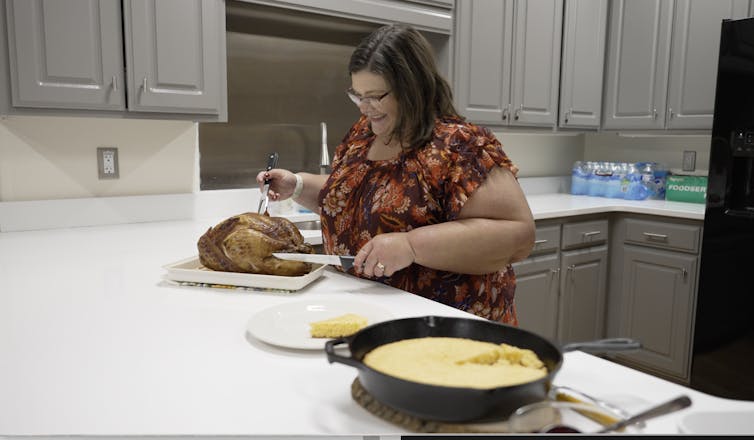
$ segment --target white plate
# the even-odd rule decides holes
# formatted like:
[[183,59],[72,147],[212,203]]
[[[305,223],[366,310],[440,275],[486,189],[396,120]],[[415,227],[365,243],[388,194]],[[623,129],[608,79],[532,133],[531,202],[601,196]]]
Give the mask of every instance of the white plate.
[[681,433],[688,434],[729,435],[754,435],[754,410],[747,411],[709,412],[690,412],[679,421],[678,426]]
[[309,301],[301,301],[282,304],[265,309],[252,316],[247,324],[247,332],[252,336],[266,343],[282,347],[300,349],[323,349],[327,338],[311,338],[310,333],[309,323],[331,318],[348,313],[353,313],[366,317],[369,325],[392,319],[392,313],[374,304],[344,299],[314,299]]
[[313,270],[301,276],[282,276],[216,271],[204,267],[200,262],[198,256],[194,256],[162,267],[167,270],[166,278],[172,281],[224,286],[237,286],[261,289],[267,289],[291,291],[299,290],[318,278],[324,273],[325,265],[313,265]]

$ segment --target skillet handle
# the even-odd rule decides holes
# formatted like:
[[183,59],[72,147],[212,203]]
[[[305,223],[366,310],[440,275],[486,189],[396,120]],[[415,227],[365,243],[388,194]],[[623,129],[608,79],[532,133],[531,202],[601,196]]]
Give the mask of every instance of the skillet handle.
[[362,365],[362,363],[356,360],[351,357],[347,357],[339,355],[335,353],[334,348],[337,345],[347,343],[347,338],[339,338],[326,341],[325,346],[325,350],[327,357],[329,363],[337,362],[345,364],[359,369]]
[[627,338],[611,338],[592,341],[576,342],[566,344],[561,348],[564,352],[578,350],[593,353],[623,351],[631,351],[641,349],[642,345],[638,340]]

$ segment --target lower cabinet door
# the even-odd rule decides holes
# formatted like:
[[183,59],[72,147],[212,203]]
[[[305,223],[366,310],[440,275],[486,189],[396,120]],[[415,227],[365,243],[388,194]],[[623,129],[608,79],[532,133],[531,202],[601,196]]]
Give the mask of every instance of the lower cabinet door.
[[559,276],[559,259],[557,253],[547,255],[531,257],[513,265],[517,281],[515,297],[515,301],[520,328],[534,332],[546,338],[556,340],[557,324]]
[[681,379],[687,379],[689,371],[690,327],[698,256],[629,245],[624,245],[623,274],[621,317],[621,335],[637,339],[642,343],[642,350],[628,354],[620,354],[617,358],[640,364],[654,370]]
[[577,250],[563,252],[561,258],[561,273],[560,316],[558,328],[558,339],[562,342],[577,342],[594,340],[604,337],[604,332],[608,253],[607,245],[603,245]]

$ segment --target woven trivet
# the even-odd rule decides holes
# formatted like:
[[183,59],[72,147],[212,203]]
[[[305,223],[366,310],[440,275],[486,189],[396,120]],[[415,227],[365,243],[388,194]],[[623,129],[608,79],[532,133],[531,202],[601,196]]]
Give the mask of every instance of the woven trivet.
[[506,421],[477,423],[449,423],[425,420],[403,413],[384,404],[378,401],[366,390],[362,386],[357,376],[353,382],[351,388],[352,397],[356,402],[370,413],[398,426],[410,431],[420,433],[506,433],[510,432]]

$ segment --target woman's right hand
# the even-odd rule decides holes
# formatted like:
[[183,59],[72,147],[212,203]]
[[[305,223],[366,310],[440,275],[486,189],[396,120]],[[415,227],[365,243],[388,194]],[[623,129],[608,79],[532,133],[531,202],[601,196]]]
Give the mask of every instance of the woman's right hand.
[[269,179],[269,189],[268,193],[271,200],[276,201],[284,200],[291,197],[294,191],[296,184],[296,178],[293,172],[283,169],[274,169],[267,171],[262,171],[256,176],[256,180],[259,185],[261,192],[262,190],[266,179]]

